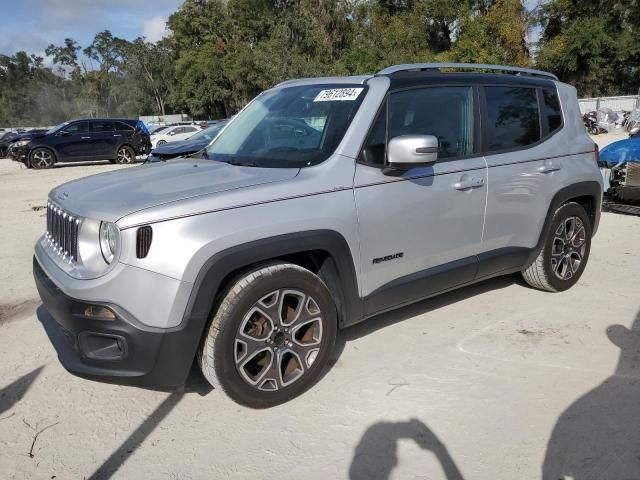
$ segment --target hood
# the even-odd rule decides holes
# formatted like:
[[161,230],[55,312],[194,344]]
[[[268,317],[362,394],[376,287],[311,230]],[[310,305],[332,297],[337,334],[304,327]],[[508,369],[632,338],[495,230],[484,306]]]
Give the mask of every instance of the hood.
[[21,140],[30,139],[41,138],[46,136],[46,134],[44,133],[23,133],[15,137],[10,140],[10,143],[16,142]]
[[168,143],[154,148],[151,152],[152,155],[176,155],[195,152],[207,146],[210,141],[205,139],[203,140],[191,141],[187,140]]
[[50,199],[66,210],[79,216],[108,221],[115,221],[127,215],[145,209],[194,197],[217,194],[227,191],[291,179],[299,173],[299,168],[279,169],[235,166],[210,160],[186,159],[173,162],[151,164],[104,173],[76,180],[62,185],[51,191]]

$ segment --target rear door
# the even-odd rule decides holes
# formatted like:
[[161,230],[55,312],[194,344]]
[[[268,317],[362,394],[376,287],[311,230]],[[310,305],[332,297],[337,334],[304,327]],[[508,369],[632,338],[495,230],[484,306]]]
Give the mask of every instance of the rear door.
[[118,141],[114,127],[114,122],[109,120],[93,120],[90,122],[91,126],[91,141],[92,149],[91,153],[94,158],[99,159],[114,159]]
[[[362,295],[367,298],[366,309],[369,314],[424,297],[473,280],[477,266],[477,254],[481,246],[486,200],[486,164],[476,143],[475,118],[479,107],[473,86],[422,87],[392,92],[369,133],[356,168],[354,191],[358,217],[361,246]],[[399,174],[385,171],[386,147],[390,139],[403,135],[435,135],[439,141],[438,161],[430,166],[417,166]]]
[[482,86],[484,114],[483,148],[488,167],[488,189],[487,212],[479,276],[495,273],[497,267],[507,270],[520,265],[528,255],[528,250],[537,244],[552,196],[558,191],[568,172],[561,156],[571,148],[551,138],[562,130],[563,125],[562,112],[555,89],[515,85],[496,86]]

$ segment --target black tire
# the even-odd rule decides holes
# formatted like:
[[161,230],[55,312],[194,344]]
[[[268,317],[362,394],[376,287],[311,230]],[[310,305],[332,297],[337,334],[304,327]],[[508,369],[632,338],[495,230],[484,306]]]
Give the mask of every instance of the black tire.
[[[309,389],[321,376],[334,350],[337,328],[336,307],[326,286],[318,277],[306,269],[290,263],[273,262],[256,267],[233,280],[221,296],[202,342],[198,357],[202,372],[213,387],[222,389],[236,402],[252,408],[268,408],[291,400]],[[304,299],[294,307],[294,321],[282,320],[282,311],[291,312],[291,297],[298,298],[293,292],[304,294]],[[260,339],[244,336],[244,332],[256,335],[252,330],[260,321],[262,330],[267,323],[268,331],[259,333]],[[307,342],[314,336],[319,337],[308,344],[297,343],[296,339]],[[270,313],[264,316],[254,310],[258,308]],[[269,323],[270,316],[275,318],[274,313],[279,317]],[[262,308],[273,300],[273,306]],[[306,335],[313,329],[311,336]]]
[[168,143],[164,140],[160,140],[158,141],[156,146],[158,146]]
[[[555,211],[541,249],[534,261],[524,268],[522,272],[525,281],[534,288],[551,292],[557,292],[569,289],[578,281],[584,271],[589,257],[592,233],[592,228],[590,220],[586,212],[582,206],[572,201],[561,206]],[[569,227],[573,222],[574,228]]]
[[135,162],[136,158],[134,150],[130,146],[124,145],[117,148],[116,155],[115,163],[120,164],[132,164]]
[[46,148],[36,148],[30,153],[29,160],[29,164],[32,168],[37,169],[49,169],[55,164],[56,160],[54,153],[50,150]]

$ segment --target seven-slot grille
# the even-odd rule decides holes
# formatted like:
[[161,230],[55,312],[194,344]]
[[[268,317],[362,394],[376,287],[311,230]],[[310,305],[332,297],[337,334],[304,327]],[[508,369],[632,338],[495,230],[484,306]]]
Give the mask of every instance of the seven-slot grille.
[[72,263],[77,261],[78,249],[78,233],[81,219],[65,211],[52,203],[48,202],[47,207],[47,237],[54,250],[66,260]]

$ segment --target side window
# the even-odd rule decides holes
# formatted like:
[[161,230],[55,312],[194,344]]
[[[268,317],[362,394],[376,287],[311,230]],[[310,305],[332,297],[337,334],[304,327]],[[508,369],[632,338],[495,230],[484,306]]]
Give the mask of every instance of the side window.
[[93,121],[91,122],[92,126],[92,130],[94,133],[113,132],[114,130],[113,122],[109,121]]
[[359,160],[363,163],[371,165],[383,166],[385,162],[386,148],[387,107],[387,101],[379,112],[373,124],[362,149]]
[[184,133],[191,133],[196,131],[196,128],[194,127],[184,127]]
[[540,117],[536,89],[521,87],[484,87],[487,107],[485,150],[493,152],[523,147],[537,142],[541,139],[540,124]]
[[439,141],[438,157],[443,159],[462,157],[469,155],[473,152],[473,93],[472,87],[456,86],[450,87],[433,87],[414,89],[392,93],[389,100],[388,124],[388,140],[400,135],[435,135]]
[[184,127],[178,127],[174,129],[169,133],[177,134],[175,135],[184,133]]
[[134,129],[132,126],[127,124],[123,122],[116,122],[115,125],[116,130],[119,131],[133,131]]
[[89,129],[89,124],[88,120],[83,122],[79,122],[73,123],[64,128],[62,131],[71,135],[88,133]]
[[559,99],[557,93],[550,90],[544,89],[543,91],[544,111],[543,115],[546,119],[549,135],[562,127],[562,112]]

